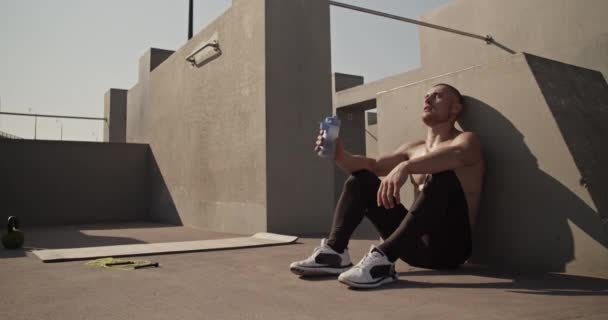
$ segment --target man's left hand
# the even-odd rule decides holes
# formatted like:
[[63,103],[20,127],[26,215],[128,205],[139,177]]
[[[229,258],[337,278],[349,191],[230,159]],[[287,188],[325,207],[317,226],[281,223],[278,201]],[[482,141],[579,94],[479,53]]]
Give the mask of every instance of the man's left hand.
[[393,208],[400,203],[400,195],[399,191],[406,181],[408,176],[407,170],[406,170],[404,161],[393,169],[382,181],[379,188],[377,195],[377,202],[379,207],[382,206],[388,209]]

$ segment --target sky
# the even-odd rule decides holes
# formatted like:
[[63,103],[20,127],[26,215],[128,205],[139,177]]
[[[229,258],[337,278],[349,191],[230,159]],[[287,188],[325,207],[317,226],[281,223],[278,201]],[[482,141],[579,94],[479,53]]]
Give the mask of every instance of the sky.
[[[131,88],[137,81],[138,59],[149,47],[176,50],[187,42],[187,23],[188,1],[152,0],[52,0],[0,0],[0,110],[4,112],[30,113],[93,117],[104,117],[104,93],[110,88]],[[331,9],[332,71],[365,76],[365,83],[419,67],[420,61],[417,26],[332,6]],[[26,138],[103,141],[103,121],[64,120],[26,117],[0,115],[0,131]],[[341,0],[346,3],[415,19],[425,12],[445,4],[451,0]],[[194,0],[194,33],[198,32],[231,6],[231,0]]]

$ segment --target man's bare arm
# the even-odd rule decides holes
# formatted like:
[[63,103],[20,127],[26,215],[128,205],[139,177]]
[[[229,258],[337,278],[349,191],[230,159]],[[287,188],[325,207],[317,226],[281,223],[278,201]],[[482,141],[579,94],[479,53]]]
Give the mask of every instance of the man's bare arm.
[[378,176],[386,176],[394,167],[403,162],[409,160],[409,152],[411,148],[425,142],[421,141],[415,141],[417,142],[407,143],[401,146],[393,153],[389,155],[382,156],[377,159],[370,158],[359,155],[353,155],[343,149],[340,142],[338,142],[336,156],[335,161],[338,166],[348,173],[351,173],[362,169],[366,169]]
[[399,191],[410,174],[434,173],[473,165],[477,163],[481,160],[481,145],[478,139],[471,133],[463,133],[455,139],[451,145],[434,150],[422,156],[407,160],[397,165],[382,181],[377,194],[377,198],[378,206],[383,206],[386,208],[393,208],[396,204],[400,203]]

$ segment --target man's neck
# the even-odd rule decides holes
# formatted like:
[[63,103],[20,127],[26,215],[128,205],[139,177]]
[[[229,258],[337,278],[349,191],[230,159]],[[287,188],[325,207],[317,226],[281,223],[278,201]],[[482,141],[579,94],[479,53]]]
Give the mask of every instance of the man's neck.
[[452,139],[454,135],[454,130],[455,130],[454,126],[452,122],[446,122],[444,123],[436,124],[427,128],[427,134],[426,145],[427,149],[432,149],[438,144],[445,141]]

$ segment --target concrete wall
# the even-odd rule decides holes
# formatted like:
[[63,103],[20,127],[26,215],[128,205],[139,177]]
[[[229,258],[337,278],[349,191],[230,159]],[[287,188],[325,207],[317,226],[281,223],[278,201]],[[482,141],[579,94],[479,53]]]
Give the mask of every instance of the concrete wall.
[[[141,112],[134,116],[129,109],[129,124],[136,123],[139,128],[132,137],[136,141],[144,141],[150,143],[156,162],[184,224],[217,230],[244,233],[266,230],[266,191],[265,122],[265,88],[264,1],[234,1],[232,7],[169,57],[149,74],[148,102],[141,102]],[[184,59],[215,32],[219,34],[219,43],[223,54],[218,58],[200,67],[192,66]],[[137,90],[145,91],[145,82],[139,82]]]
[[375,112],[365,112],[365,129],[366,133],[365,144],[366,148],[365,155],[372,158],[378,158],[379,155],[378,150],[378,136],[377,113]]
[[[425,138],[425,128],[420,119],[423,94],[434,84],[441,82],[452,84],[467,95],[466,111],[460,123],[463,129],[475,132],[481,138],[487,163],[487,169],[480,214],[474,237],[474,261],[517,270],[537,270],[608,275],[608,234],[601,219],[607,215],[605,207],[605,185],[606,167],[598,165],[605,162],[605,151],[600,145],[608,136],[601,124],[608,120],[606,113],[606,84],[599,73],[536,57],[519,54],[504,60],[422,81],[388,91],[378,96],[379,152],[384,153],[394,150],[405,139]],[[579,182],[584,171],[588,177],[597,176],[595,190],[582,187]],[[413,198],[409,182],[401,195],[409,206]],[[580,145],[580,140],[589,138],[590,142]],[[555,97],[569,98],[555,101]],[[594,116],[597,120],[588,122]]]
[[[608,21],[604,17],[608,9],[608,1],[600,0],[573,1],[569,0],[516,0],[512,1],[492,0],[455,0],[437,9],[424,14],[419,19],[424,21],[481,35],[491,34],[500,44],[515,52],[526,52],[550,59],[599,71],[607,78],[608,67]],[[421,67],[343,91],[336,95],[335,104],[340,107],[352,105],[375,99],[377,93],[428,78],[509,57],[512,53],[493,45],[488,45],[483,41],[424,27],[419,27]]]
[[605,166],[608,161],[608,149],[604,147],[608,132],[608,85],[601,73],[529,55],[527,59],[533,73],[557,123],[581,174],[580,184],[588,190],[608,232],[608,171]]
[[24,226],[133,221],[149,220],[148,209],[148,189],[150,185],[148,178],[148,146],[144,145],[22,140],[4,140],[0,141],[0,205],[0,221],[6,221],[7,216],[14,215],[18,216]]
[[335,94],[334,105],[337,108],[346,106],[361,105],[371,106],[368,108],[374,108],[376,96],[378,92],[387,90],[428,77],[426,70],[422,68],[416,69],[401,73],[378,80],[344,89]]
[[[309,233],[325,231],[331,222],[332,192],[331,165],[317,158],[312,150],[319,120],[332,112],[331,97],[329,22],[329,6],[326,0],[309,1],[234,0],[232,7],[159,65],[130,90],[128,98],[128,141],[150,143],[160,174],[164,177],[168,191],[184,224],[221,231],[249,233],[265,230],[290,233]],[[221,54],[200,66],[192,66],[184,59],[214,34],[218,34]]]
[[[491,34],[498,42],[516,52],[526,52],[550,59],[599,71],[606,77],[608,73],[608,21],[605,16],[608,11],[608,0],[585,0],[581,1],[563,0],[515,0],[511,1],[495,0],[456,0],[423,15],[421,20],[482,35]],[[420,28],[420,40],[422,67],[432,75],[455,71],[467,67],[486,63],[499,58],[509,57],[510,53],[493,45],[487,45],[482,41],[428,28]]]
[[104,116],[107,120],[104,126],[104,142],[126,142],[126,125],[127,95],[128,91],[121,89],[109,89],[104,96]]

